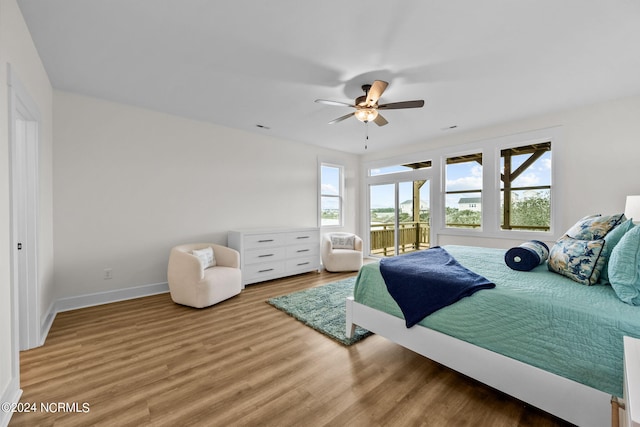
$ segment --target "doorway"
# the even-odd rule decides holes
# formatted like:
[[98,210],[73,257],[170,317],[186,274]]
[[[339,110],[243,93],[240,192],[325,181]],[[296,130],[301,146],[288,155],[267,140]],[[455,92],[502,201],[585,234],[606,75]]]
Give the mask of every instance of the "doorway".
[[17,335],[20,350],[26,350],[41,345],[40,312],[38,285],[38,268],[37,264],[38,244],[37,228],[38,220],[38,167],[40,115],[34,102],[11,68],[9,68],[8,81],[10,96],[9,117],[10,134],[11,212],[11,241],[12,245],[11,276],[14,295],[14,319],[18,328]]
[[369,255],[378,256],[386,257],[430,248],[430,236],[429,179],[409,181],[398,181],[390,183],[376,184],[369,185]]

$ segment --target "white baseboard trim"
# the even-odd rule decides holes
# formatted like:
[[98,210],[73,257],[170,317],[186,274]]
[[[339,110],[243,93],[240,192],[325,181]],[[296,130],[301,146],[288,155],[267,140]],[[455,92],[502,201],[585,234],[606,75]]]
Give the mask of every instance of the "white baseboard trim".
[[102,292],[58,299],[57,301],[52,302],[47,311],[41,326],[40,341],[38,346],[44,345],[50,329],[55,319],[57,313],[67,311],[120,301],[144,297],[169,292],[168,282],[145,285],[129,288]]
[[[19,403],[22,391],[19,387],[18,378],[13,378],[5,390],[4,390],[0,399],[0,404],[15,404]],[[13,412],[11,411],[0,410],[0,426],[4,427],[8,426],[10,420],[12,416]]]
[[115,290],[64,298],[57,300],[55,306],[56,313],[94,306],[120,301],[132,299],[159,294],[169,292],[168,282],[145,285],[129,288]]
[[44,345],[46,338],[55,318],[56,314],[56,303],[54,300],[50,305],[47,311],[43,321],[41,325],[40,337],[40,341],[39,346]]

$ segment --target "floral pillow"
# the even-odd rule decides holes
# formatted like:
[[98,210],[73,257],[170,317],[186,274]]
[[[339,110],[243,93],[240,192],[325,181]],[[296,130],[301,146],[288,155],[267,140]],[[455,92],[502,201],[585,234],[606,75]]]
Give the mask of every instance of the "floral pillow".
[[594,240],[603,239],[607,234],[610,231],[619,224],[626,220],[626,218],[623,213],[619,214],[606,216],[598,215],[593,215],[585,217],[580,220],[566,232],[566,235],[575,239],[582,240]]
[[598,281],[600,273],[598,261],[600,257],[605,243],[604,239],[592,240],[580,240],[566,235],[555,243],[549,254],[548,265],[549,270],[568,277],[577,282],[586,285],[593,285]]

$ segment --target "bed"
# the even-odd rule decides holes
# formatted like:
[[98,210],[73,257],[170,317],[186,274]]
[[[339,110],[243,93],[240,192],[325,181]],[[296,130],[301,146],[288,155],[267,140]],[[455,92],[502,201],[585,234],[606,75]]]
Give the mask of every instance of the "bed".
[[566,277],[549,271],[545,263],[528,272],[512,270],[505,263],[505,250],[459,246],[444,246],[446,250],[463,266],[495,283],[495,288],[481,290],[428,316],[412,328],[406,327],[402,312],[387,290],[378,263],[367,264],[359,271],[353,297],[347,298],[346,332],[349,337],[356,325],[360,326],[466,375],[579,426],[603,426],[610,423],[612,396],[621,397],[623,392],[623,336],[640,337],[640,308],[621,302],[610,285],[583,286]]

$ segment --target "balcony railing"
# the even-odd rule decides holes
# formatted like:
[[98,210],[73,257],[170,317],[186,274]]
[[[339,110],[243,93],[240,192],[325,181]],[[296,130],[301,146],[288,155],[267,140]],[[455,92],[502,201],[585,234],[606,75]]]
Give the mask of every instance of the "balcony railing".
[[[429,248],[430,247],[429,236],[430,233],[429,224],[425,222],[403,222],[399,224],[399,253],[406,253]],[[394,240],[395,224],[370,224],[371,231],[370,238],[370,250],[373,255],[391,256],[395,255]]]
[[[403,222],[399,224],[399,254],[407,253],[419,250],[428,249],[430,246],[430,228],[428,222]],[[394,234],[395,228],[394,224],[379,223],[370,225],[371,232],[370,237],[370,250],[372,255],[389,256],[396,256],[394,246]],[[546,231],[550,230],[548,226],[512,226],[512,229],[525,230]],[[462,224],[446,223],[447,227],[462,228],[479,228],[481,224]]]

